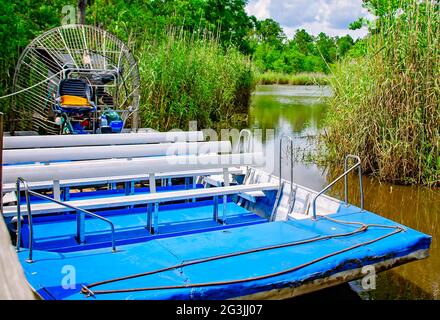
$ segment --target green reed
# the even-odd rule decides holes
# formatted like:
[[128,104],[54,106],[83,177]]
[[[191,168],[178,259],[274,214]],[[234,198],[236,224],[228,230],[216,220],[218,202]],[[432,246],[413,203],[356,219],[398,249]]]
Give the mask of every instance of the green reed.
[[139,54],[138,59],[141,78],[141,118],[142,126],[163,130],[169,130],[174,128],[187,129],[189,121],[197,119],[199,128],[218,128],[230,125],[237,113],[246,114],[249,106],[251,93],[254,87],[253,74],[250,61],[234,47],[223,48],[214,36],[206,34],[192,34],[180,33],[175,30],[171,30],[163,37],[157,37],[153,40],[143,40],[138,49]]
[[323,136],[326,160],[340,161],[344,154],[353,153],[362,157],[365,171],[382,179],[396,183],[440,186],[440,18],[439,3],[434,1],[401,0],[401,10],[389,12],[377,21],[375,31],[368,37],[368,48],[366,56],[358,59],[346,59],[335,68],[331,82],[334,89],[334,96],[331,100],[326,123],[327,130]]

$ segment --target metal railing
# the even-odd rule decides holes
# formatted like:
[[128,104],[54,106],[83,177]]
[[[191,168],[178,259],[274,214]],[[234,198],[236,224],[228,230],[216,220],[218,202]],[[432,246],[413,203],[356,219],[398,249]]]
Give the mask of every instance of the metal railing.
[[[239,134],[238,140],[236,145],[233,149],[233,152],[240,153],[249,152],[253,149],[252,146],[252,132],[248,129],[242,129]],[[245,184],[250,174],[250,167],[248,164],[246,167],[246,173],[243,182],[243,184]],[[245,146],[245,142],[247,142],[246,147]]]
[[[316,220],[316,204],[317,198],[323,194],[341,179],[344,178],[344,199],[345,205],[348,205],[348,174],[352,171],[358,168],[359,181],[360,193],[360,202],[361,210],[364,210],[364,200],[362,180],[361,160],[359,156],[353,155],[346,155],[344,162],[344,173],[339,176],[317,194],[312,201],[313,219]],[[354,159],[358,161],[348,169],[347,168],[349,159]]]
[[290,141],[290,177],[291,195],[293,191],[293,177],[294,159],[294,155],[293,157],[294,151],[294,142],[292,137],[284,133],[280,136],[279,147],[279,153],[280,151],[279,158],[279,177],[280,175],[279,182],[279,187],[281,191],[282,179],[282,154],[281,156],[282,150],[282,145],[284,140],[287,139]]
[[282,177],[282,146],[285,139],[288,139],[290,142],[290,184],[289,203],[292,196],[293,198],[294,184],[293,180],[294,176],[293,172],[294,164],[294,142],[292,137],[284,133],[280,135],[279,144],[279,161],[278,165],[279,169],[279,186],[270,218],[270,221],[274,221],[276,212],[281,196],[283,190],[284,184]]
[[27,182],[22,178],[19,177],[16,182],[17,194],[17,233],[16,248],[19,252],[21,241],[21,184],[24,188],[26,201],[29,231],[29,256],[26,262],[31,263],[33,262],[33,225],[30,200],[30,195],[32,195],[68,208],[75,210],[77,217],[77,237],[79,241],[84,238],[84,228],[81,227],[81,222],[85,221],[85,217],[81,216],[78,218],[78,213],[93,217],[103,221],[109,224],[111,228],[112,238],[112,251],[116,253],[116,246],[115,229],[114,225],[110,220],[86,210],[54,199],[36,192],[29,189]]
[[[241,153],[242,149],[241,147],[243,146],[243,152],[250,152],[251,149],[252,151],[252,132],[248,129],[244,129],[240,131],[237,143],[236,150],[237,153]],[[245,146],[245,142],[247,142],[246,148]]]

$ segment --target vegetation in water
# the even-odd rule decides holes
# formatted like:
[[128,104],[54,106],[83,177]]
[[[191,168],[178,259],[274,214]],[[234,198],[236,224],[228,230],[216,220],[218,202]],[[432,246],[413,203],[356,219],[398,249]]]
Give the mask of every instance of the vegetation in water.
[[363,159],[365,170],[383,179],[397,183],[416,183],[434,186],[440,184],[440,42],[440,10],[438,1],[396,0],[373,1],[364,1],[366,6],[377,18],[374,22],[370,23],[370,36],[365,41],[366,55],[356,58],[347,58],[335,68],[334,75],[331,79],[335,94],[331,101],[327,116],[327,132],[324,136],[326,159],[340,161],[344,154],[352,153],[357,154]]

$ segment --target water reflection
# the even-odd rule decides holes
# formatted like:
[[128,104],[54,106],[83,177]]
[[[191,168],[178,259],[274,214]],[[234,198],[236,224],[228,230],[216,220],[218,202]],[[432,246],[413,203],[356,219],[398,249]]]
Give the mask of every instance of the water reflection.
[[[440,238],[439,224],[440,216],[440,191],[421,187],[399,186],[379,182],[373,178],[364,177],[364,192],[366,209],[425,233],[432,235],[431,256],[427,259],[401,266],[380,274],[377,280],[377,289],[371,292],[364,292],[360,293],[363,298],[374,299],[440,299],[440,249],[438,245]],[[287,133],[295,137],[295,147],[304,150],[313,150],[314,144],[313,137],[324,127],[323,118],[326,108],[326,98],[332,93],[328,87],[280,86],[259,86],[254,94],[249,117],[249,128],[270,129],[275,127],[278,138],[281,133]],[[307,165],[300,161],[296,161],[294,165],[294,178],[295,182],[317,190],[322,188],[341,172],[341,168],[326,169],[313,165]],[[350,185],[349,192],[350,202],[358,204],[359,200],[358,182],[354,175],[349,178]],[[290,161],[285,155],[282,162],[282,177],[288,179],[290,176],[289,171]],[[267,145],[274,153],[274,172],[279,175],[279,169],[275,159],[278,159],[278,142],[274,145]],[[341,199],[343,195],[343,184],[339,183],[331,190],[329,194]],[[283,155],[288,151],[283,149]]]

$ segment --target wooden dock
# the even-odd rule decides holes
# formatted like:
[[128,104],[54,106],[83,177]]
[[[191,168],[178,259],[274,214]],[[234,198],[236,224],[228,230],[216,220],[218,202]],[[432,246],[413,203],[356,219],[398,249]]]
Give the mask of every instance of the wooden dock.
[[26,300],[35,299],[35,297],[27,282],[21,266],[16,255],[15,248],[12,244],[6,226],[2,217],[0,217],[0,300],[10,299],[17,300]]
[[[2,202],[2,198],[0,198],[0,258],[0,300],[12,299],[15,300],[33,300],[35,297],[27,282],[15,250],[10,240],[9,234],[3,218]],[[3,114],[0,112],[0,195],[3,196],[1,188],[2,168],[3,136]]]

